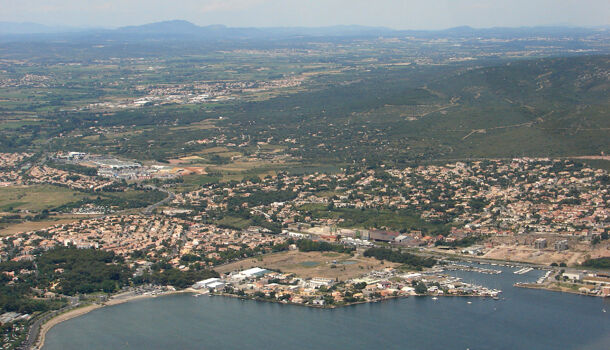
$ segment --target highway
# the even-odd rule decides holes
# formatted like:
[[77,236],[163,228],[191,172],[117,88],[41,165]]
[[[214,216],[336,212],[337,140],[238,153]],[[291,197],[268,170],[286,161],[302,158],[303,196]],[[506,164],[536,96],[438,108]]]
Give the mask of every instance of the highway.
[[158,190],[158,191],[166,193],[168,196],[164,199],[156,203],[149,206],[142,210],[142,213],[148,215],[152,214],[152,213],[156,208],[165,204],[172,201],[175,197],[174,193],[166,189],[155,187],[157,186],[148,185],[144,187],[151,190]]

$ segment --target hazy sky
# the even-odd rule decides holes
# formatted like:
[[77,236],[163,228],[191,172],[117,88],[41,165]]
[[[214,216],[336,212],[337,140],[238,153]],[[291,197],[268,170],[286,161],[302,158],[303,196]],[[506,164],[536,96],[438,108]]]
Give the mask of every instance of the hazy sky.
[[560,25],[596,26],[610,24],[610,0],[371,0],[0,0],[0,21],[33,22],[55,25],[112,27],[141,24],[172,19],[184,19],[200,25],[223,24],[230,26],[320,26],[344,24],[354,24],[391,27],[398,29],[438,29],[466,25],[477,27],[509,26]]

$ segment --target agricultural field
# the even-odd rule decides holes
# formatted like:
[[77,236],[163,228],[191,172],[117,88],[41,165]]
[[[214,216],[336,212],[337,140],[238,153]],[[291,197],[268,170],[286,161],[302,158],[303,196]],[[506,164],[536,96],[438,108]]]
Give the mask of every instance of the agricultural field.
[[21,210],[26,210],[34,212],[39,212],[47,208],[47,210],[71,203],[79,201],[90,197],[90,195],[75,191],[66,188],[50,185],[33,185],[31,186],[0,187],[0,210],[4,211]]
[[6,236],[24,232],[34,231],[50,227],[56,225],[71,223],[80,220],[85,219],[87,216],[84,215],[78,216],[61,215],[63,216],[55,216],[50,219],[39,221],[30,221],[12,224],[0,224],[0,236]]

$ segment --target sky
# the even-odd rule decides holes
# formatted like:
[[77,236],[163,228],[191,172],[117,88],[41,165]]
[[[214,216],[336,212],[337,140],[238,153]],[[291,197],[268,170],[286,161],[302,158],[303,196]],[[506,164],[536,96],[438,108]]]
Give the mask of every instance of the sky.
[[582,26],[610,26],[610,0],[170,0],[0,0],[0,21],[19,22],[31,22],[51,25],[112,28],[128,25],[136,25],[166,20],[181,19],[200,25],[222,24],[234,27],[265,27],[351,25],[383,26],[398,29],[442,29],[465,25],[480,28],[500,26],[508,27],[561,25]]

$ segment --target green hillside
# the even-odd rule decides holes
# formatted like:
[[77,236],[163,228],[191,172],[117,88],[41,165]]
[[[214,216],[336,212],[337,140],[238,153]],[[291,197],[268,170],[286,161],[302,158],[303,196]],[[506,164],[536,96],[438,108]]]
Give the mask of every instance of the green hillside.
[[[458,106],[445,115],[433,115],[428,122],[432,131],[455,147],[455,154],[462,156],[507,156],[524,155],[557,156],[608,153],[610,118],[609,112],[610,60],[608,56],[595,57],[561,58],[514,62],[503,66],[470,70],[433,83],[430,87],[457,101]],[[456,131],[457,136],[452,138],[447,130],[463,130],[462,134]],[[474,130],[478,132],[467,135]]]
[[[260,151],[260,144],[266,144],[291,157],[293,166],[296,162],[306,165],[361,163],[372,164],[401,164],[435,160],[496,157],[597,155],[610,152],[608,132],[610,127],[609,109],[610,55],[502,61],[498,60],[436,65],[360,66],[310,79],[299,90],[251,100],[228,100],[222,103],[181,105],[171,104],[134,109],[118,109],[102,115],[87,110],[61,111],[36,116],[36,125],[6,126],[0,139],[0,151],[11,151],[41,147],[51,140],[48,149],[54,151],[72,149],[103,154],[112,154],[143,160],[165,160],[201,153],[214,146],[225,146],[228,152],[249,156]],[[193,141],[202,139],[224,140],[209,146]],[[120,130],[114,137],[98,128]],[[206,120],[210,122],[204,127],[200,123]],[[248,147],[236,147],[244,142]]]
[[349,86],[333,85],[325,89],[240,106],[224,124],[228,127],[247,132],[258,140],[296,138],[298,147],[292,147],[292,154],[310,160],[337,160],[377,162],[409,162],[422,160],[488,157],[595,155],[609,152],[608,130],[610,123],[608,108],[610,59],[607,55],[515,61],[500,66],[486,67],[452,67],[391,69],[369,72],[360,76],[362,80]]

